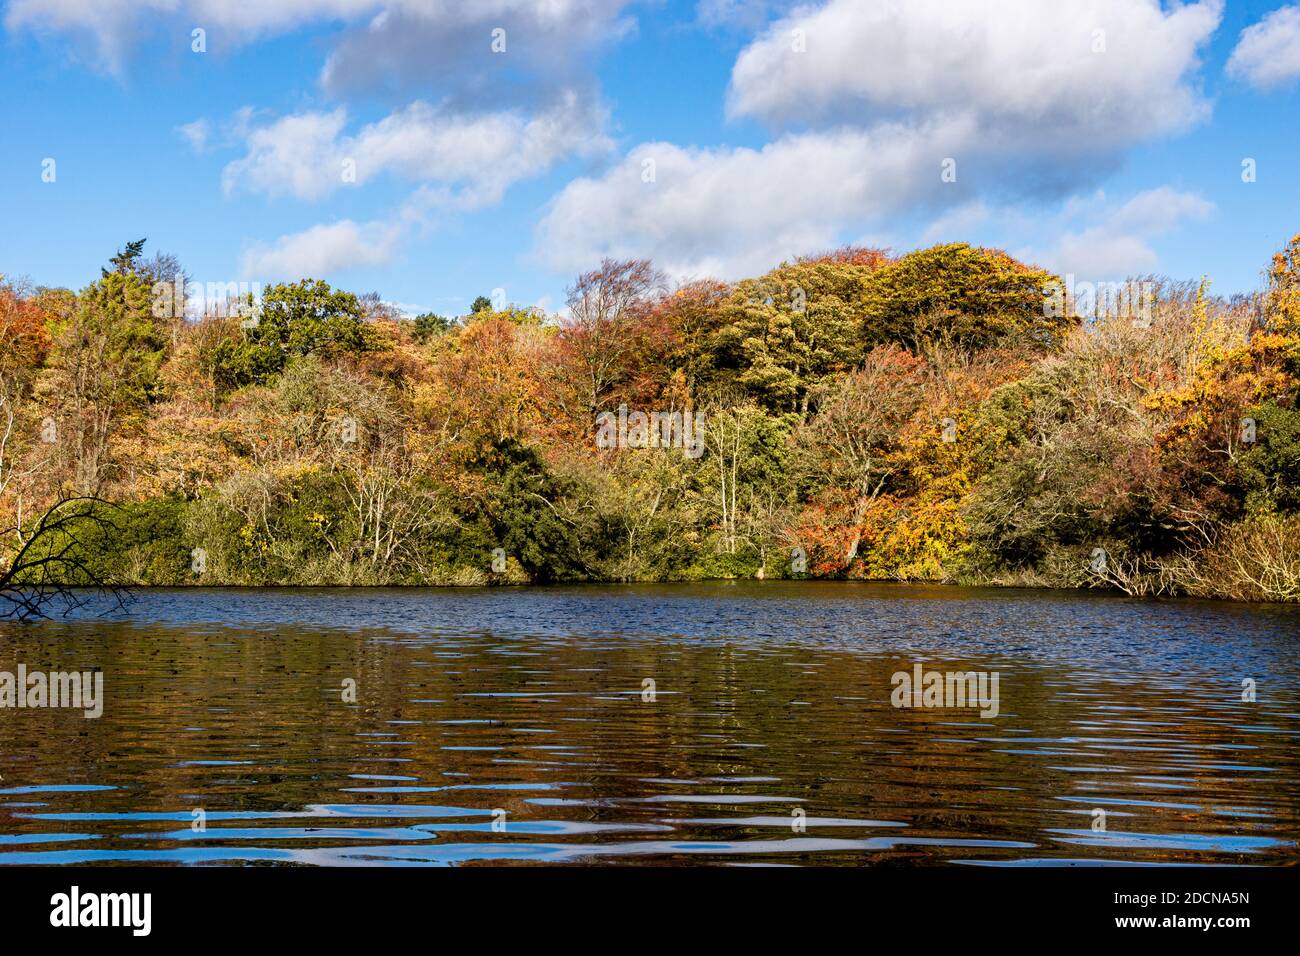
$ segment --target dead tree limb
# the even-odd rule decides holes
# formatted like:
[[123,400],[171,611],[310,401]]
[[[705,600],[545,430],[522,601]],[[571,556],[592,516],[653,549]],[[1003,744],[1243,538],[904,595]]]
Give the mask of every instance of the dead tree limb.
[[63,498],[48,509],[28,528],[17,526],[0,530],[0,541],[17,540],[17,551],[0,572],[0,619],[13,618],[24,621],[49,617],[53,607],[61,606],[64,616],[85,606],[93,595],[109,597],[116,609],[124,608],[128,590],[105,582],[100,572],[87,560],[87,538],[92,534],[117,531],[117,526],[109,516],[117,510],[115,505],[93,496]]

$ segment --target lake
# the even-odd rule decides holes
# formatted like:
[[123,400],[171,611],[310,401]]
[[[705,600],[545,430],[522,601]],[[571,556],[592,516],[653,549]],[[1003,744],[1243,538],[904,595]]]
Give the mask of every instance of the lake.
[[[66,708],[0,708],[0,864],[788,864],[809,865],[1290,864],[1300,857],[1300,608],[1187,601],[1148,602],[1092,593],[816,582],[734,583],[479,589],[159,590],[138,592],[127,613],[0,626],[0,672],[102,671],[102,717]],[[996,717],[947,695],[934,704],[897,694],[896,674],[914,674],[920,672],[998,674]]]

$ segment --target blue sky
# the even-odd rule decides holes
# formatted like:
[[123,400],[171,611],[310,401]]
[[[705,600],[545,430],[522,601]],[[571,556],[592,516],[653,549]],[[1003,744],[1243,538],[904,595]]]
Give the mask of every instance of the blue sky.
[[[905,249],[957,240],[997,246],[1083,280],[1154,272],[1190,279],[1209,273],[1220,293],[1255,289],[1271,253],[1300,229],[1300,5],[1242,0],[1173,4],[1147,0],[908,0],[820,0],[800,5],[771,0],[260,0],[7,0],[0,43],[4,148],[0,152],[0,273],[79,288],[129,238],[177,255],[197,282],[264,282],[313,275],[358,292],[374,290],[406,308],[461,314],[475,296],[501,289],[510,301],[558,309],[568,280],[606,255],[651,257],[675,278],[753,275],[788,258],[851,242]],[[54,182],[42,181],[43,160],[55,160]],[[1244,160],[1255,160],[1256,181],[1243,182]],[[204,52],[193,51],[195,28],[204,29]]]

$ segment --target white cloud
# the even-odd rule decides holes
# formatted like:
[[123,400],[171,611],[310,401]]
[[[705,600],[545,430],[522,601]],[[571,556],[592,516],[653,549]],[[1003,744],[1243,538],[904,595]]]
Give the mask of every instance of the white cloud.
[[992,218],[993,214],[988,205],[981,200],[976,200],[958,206],[943,214],[926,228],[922,234],[922,241],[926,243],[961,241],[970,235],[971,231],[984,224]]
[[[667,143],[642,144],[603,177],[577,179],[554,199],[538,231],[538,251],[550,265],[565,272],[587,268],[602,257],[649,257],[677,279],[711,276],[728,279],[761,274],[783,260],[839,246],[848,230],[865,222],[877,226],[952,197],[939,182],[937,158],[949,143],[974,139],[974,129],[957,127],[878,127],[866,133],[842,129],[833,133],[788,135],[762,149],[687,150]],[[937,242],[978,241],[976,230],[1020,237],[1019,258],[1091,281],[1118,279],[1158,269],[1157,240],[1213,214],[1215,206],[1199,194],[1161,185],[1117,202],[1100,192],[1067,200],[1055,214],[1045,214],[1040,203],[994,205],[981,198],[958,201],[915,234],[921,246]],[[654,183],[642,181],[648,159],[654,161]],[[871,237],[858,244],[892,245]]]
[[[623,13],[633,0],[418,0],[390,0],[364,28],[346,32],[329,57],[321,74],[323,87],[335,96],[357,91],[435,89],[461,107],[493,105],[505,99],[531,95],[546,99],[558,89],[583,85],[593,50],[626,36],[636,25]],[[503,30],[504,52],[493,52],[494,30]]]
[[211,125],[208,120],[202,118],[189,123],[178,126],[175,130],[190,146],[195,153],[202,153],[207,149],[211,138]]
[[1300,79],[1300,6],[1292,5],[1275,10],[1261,20],[1243,31],[1227,65],[1227,73],[1234,78],[1244,80],[1260,90],[1272,89]]
[[356,267],[385,265],[397,258],[402,234],[401,225],[379,221],[360,224],[348,219],[330,224],[321,224],[300,232],[286,235],[269,244],[255,244],[245,251],[242,260],[242,274],[256,280],[275,281],[295,281],[301,278],[321,278]]
[[[1222,0],[1209,0],[1163,10],[1158,0],[1005,0],[986,2],[829,0],[816,8],[802,8],[774,25],[740,55],[733,69],[728,108],[732,115],[754,117],[775,123],[804,123],[830,118],[864,124],[882,117],[972,114],[992,139],[1054,153],[1106,151],[1185,127],[1206,115],[1208,107],[1188,80],[1198,65],[1198,53],[1220,23]],[[796,52],[794,31],[801,31],[806,52]]]
[[156,23],[160,15],[172,14],[185,19],[187,26],[228,32],[238,41],[328,21],[351,21],[387,6],[418,5],[418,0],[398,0],[394,3],[383,0],[231,0],[10,0],[6,21],[10,29],[25,28],[40,32],[65,32],[92,36],[102,60],[112,68],[118,67],[132,40],[144,31],[144,24]]
[[179,8],[181,0],[10,0],[5,17],[6,27],[12,31],[27,29],[40,33],[67,32],[90,39],[95,49],[95,58],[112,73],[120,71],[125,54],[137,31],[137,24],[139,16],[173,12]]
[[[572,84],[572,67],[595,45],[624,36],[635,24],[622,13],[634,0],[294,0],[10,0],[5,22],[11,30],[69,34],[92,41],[95,58],[110,71],[119,73],[133,43],[153,29],[208,29],[209,41],[232,45],[322,24],[342,24],[344,28],[321,76],[329,92],[337,94],[360,88],[438,85],[440,95],[480,96],[486,88],[502,81],[519,92],[521,73],[527,73],[528,86],[546,86],[549,91]],[[491,55],[491,31],[498,26],[507,30],[508,55]]]
[[301,199],[318,199],[344,184],[342,162],[347,153],[340,151],[339,137],[346,123],[346,110],[340,108],[328,113],[306,113],[287,116],[265,126],[250,129],[247,135],[247,156],[228,164],[223,171],[223,187],[228,195],[240,188],[276,195],[289,194]]
[[1158,256],[1142,237],[1112,233],[1109,229],[1100,226],[1062,235],[1054,248],[1048,251],[1042,261],[1062,275],[1071,275],[1090,281],[1118,281],[1125,278],[1154,271],[1158,263]]
[[1213,210],[1215,206],[1198,194],[1178,191],[1166,186],[1149,190],[1136,195],[1119,207],[1110,219],[1111,227],[1118,231],[1139,233],[1143,235],[1154,236],[1167,234],[1189,219],[1205,219]]
[[[959,124],[920,127],[885,126],[866,132],[847,129],[785,136],[761,149],[685,149],[666,142],[640,145],[603,176],[573,180],[552,202],[539,228],[538,246],[543,258],[560,270],[584,269],[603,256],[649,257],[676,277],[708,275],[729,278],[758,273],[787,258],[836,245],[842,230],[863,220],[878,220],[928,200],[940,187],[940,162],[952,142],[968,142],[975,130]],[[652,163],[654,182],[645,182]]]
[[[1068,195],[1099,181],[1137,144],[1185,129],[1209,113],[1198,86],[1199,57],[1223,15],[1221,0],[811,0],[788,13],[795,0],[696,0],[699,22],[763,31],[740,55],[732,71],[727,111],[778,127],[772,142],[759,149],[642,143],[601,174],[577,178],[553,198],[537,231],[538,253],[558,269],[587,268],[602,255],[650,256],[678,276],[755,274],[786,258],[839,244],[845,236],[888,233],[942,207],[951,210],[918,235],[943,241],[1019,217],[1015,234],[1032,237],[1044,261],[1082,274],[1152,267],[1154,238],[1209,212],[1209,204],[1195,195],[1156,189],[1117,205],[1100,200],[1069,204],[1047,235],[1041,205],[1026,213],[1016,204],[1045,194]],[[476,209],[499,201],[512,184],[544,173],[568,157],[597,155],[611,147],[595,94],[589,68],[602,49],[636,27],[626,13],[638,0],[31,0],[9,0],[8,27],[88,35],[105,65],[119,66],[131,40],[159,22],[206,27],[212,42],[227,44],[320,24],[338,25],[319,80],[333,96],[417,88],[418,101],[359,128],[344,106],[268,120],[249,109],[228,125],[199,120],[176,130],[198,151],[236,144],[243,152],[222,173],[226,190],[317,200],[345,187],[343,160],[354,160],[358,186],[389,175],[415,184],[408,200],[388,218],[326,223],[249,248],[243,261],[258,273],[294,277],[391,262],[409,236],[441,209]],[[1299,7],[1275,12],[1244,32],[1228,71],[1262,87],[1297,76]],[[958,183],[940,184],[938,164],[949,156],[959,161]],[[491,30],[506,30],[507,53],[491,53]],[[656,161],[655,183],[641,182],[646,159]],[[807,53],[793,51],[793,30],[802,30]]]
[[349,21],[373,12],[385,6],[384,0],[262,0],[258,3],[247,0],[191,0],[187,7],[199,26],[213,26],[242,33],[250,36],[288,30],[318,22],[334,20]]
[[[922,235],[977,228],[989,215],[988,201],[1008,208],[1027,198],[1067,195],[1111,172],[1129,147],[1184,128],[1209,111],[1195,86],[1200,52],[1218,25],[1223,3],[1211,0],[1163,9],[1157,0],[1003,0],[998,3],[925,1],[827,0],[778,20],[742,52],[733,68],[729,112],[792,127],[763,149],[686,149],[664,143],[639,145],[605,176],[575,180],[554,199],[537,233],[540,255],[559,268],[585,267],[603,255],[651,257],[676,276],[708,273],[727,278],[763,271],[785,258],[838,244],[843,236],[888,228],[942,203],[952,211]],[[1079,226],[1062,239],[1070,258],[1105,238],[1149,263],[1148,238],[1159,232],[1158,220],[1179,221],[1197,213],[1180,194],[1155,193],[1112,213],[1116,220],[1096,235]],[[940,184],[940,163],[955,159],[958,180]],[[642,163],[657,161],[656,183],[641,182]],[[713,7],[722,12],[737,6],[724,1]],[[1146,219],[1126,232],[1124,223]]]
[[66,33],[92,40],[97,61],[111,72],[119,73],[133,43],[138,41],[149,25],[156,26],[160,18],[169,14],[184,20],[186,33],[193,27],[230,32],[237,41],[273,32],[284,31],[322,21],[353,19],[382,7],[383,0],[190,0],[10,0],[5,22],[10,30],[26,29],[42,33]]
[[1159,256],[1150,243],[1191,221],[1205,220],[1214,212],[1214,205],[1198,194],[1178,191],[1168,187],[1159,187],[1135,195],[1118,206],[1108,202],[1102,193],[1089,200],[1068,204],[1061,219],[1051,224],[1060,231],[1054,243],[1041,251],[1027,250],[1021,254],[1063,275],[1070,274],[1087,281],[1115,281],[1158,270]]
[[404,242],[414,233],[429,226],[435,214],[444,210],[470,211],[499,202],[512,183],[542,174],[562,160],[611,148],[603,132],[605,113],[569,94],[548,111],[529,119],[516,111],[469,116],[447,114],[419,102],[362,128],[355,136],[345,136],[346,111],[297,114],[260,127],[252,126],[246,111],[234,125],[243,127],[248,151],[244,158],[228,163],[222,175],[227,193],[241,189],[314,201],[345,186],[344,169],[352,170],[358,186],[388,171],[420,184],[392,216],[358,224],[351,220],[319,225],[250,247],[243,259],[245,273],[253,276],[292,277],[327,275],[353,267],[386,264],[396,258]]
[[348,119],[344,110],[297,114],[246,131],[247,155],[226,165],[222,180],[227,193],[241,189],[308,200],[319,199],[351,183],[361,185],[387,172],[443,189],[445,201],[470,209],[496,203],[513,183],[545,173],[557,163],[572,156],[590,156],[612,147],[604,132],[605,112],[569,93],[549,109],[531,118],[515,110],[471,115],[448,114],[420,101],[363,128],[354,136],[342,135]]

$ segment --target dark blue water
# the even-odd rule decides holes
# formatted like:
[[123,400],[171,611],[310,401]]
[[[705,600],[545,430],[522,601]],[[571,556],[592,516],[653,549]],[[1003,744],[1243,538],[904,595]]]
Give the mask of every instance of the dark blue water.
[[[0,627],[0,672],[98,670],[104,674],[103,716],[93,720],[71,709],[0,709],[0,863],[257,863],[375,865],[504,863],[965,864],[1286,864],[1300,859],[1300,609],[1201,602],[1145,602],[1091,594],[806,582],[467,590],[178,590],[141,592],[125,614]],[[933,707],[894,707],[893,674],[922,670],[998,672],[997,717],[946,700]]]

